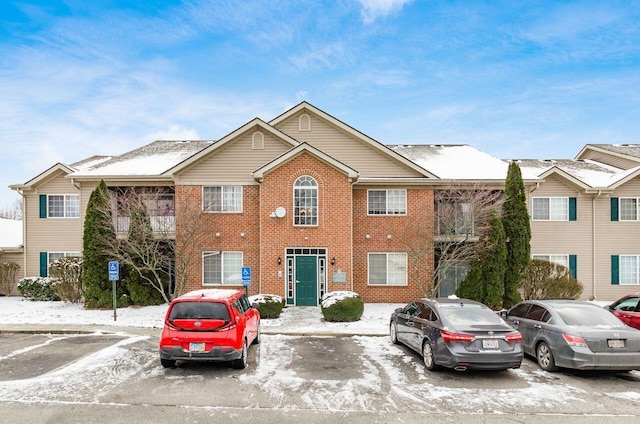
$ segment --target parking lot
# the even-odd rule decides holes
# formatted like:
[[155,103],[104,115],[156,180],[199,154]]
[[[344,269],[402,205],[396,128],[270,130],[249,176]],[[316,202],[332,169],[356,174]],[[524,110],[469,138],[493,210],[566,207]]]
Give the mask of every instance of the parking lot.
[[570,372],[548,373],[541,371],[533,361],[526,359],[521,369],[497,372],[425,371],[419,356],[404,347],[391,344],[388,337],[366,336],[342,337],[311,337],[276,335],[263,335],[261,344],[252,346],[249,352],[249,368],[239,371],[222,364],[185,364],[175,369],[164,370],[158,361],[156,332],[151,330],[146,334],[0,334],[0,410],[7,411],[1,422],[101,422],[109,418],[108,422],[165,422],[188,417],[192,422],[210,421],[212,415],[221,414],[238,422],[256,421],[269,422],[328,422],[347,418],[352,422],[401,422],[418,418],[422,420],[485,422],[510,422],[514,419],[529,422],[595,422],[607,417],[632,421],[640,417],[640,373],[588,373]]

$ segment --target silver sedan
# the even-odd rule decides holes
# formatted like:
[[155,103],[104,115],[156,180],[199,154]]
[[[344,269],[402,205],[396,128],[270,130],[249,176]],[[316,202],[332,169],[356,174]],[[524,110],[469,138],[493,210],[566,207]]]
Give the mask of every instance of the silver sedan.
[[582,370],[622,370],[626,371],[640,369],[640,331],[627,326],[607,310],[591,303],[572,300],[527,300],[516,305],[507,312],[506,320],[522,334],[522,345],[525,353],[535,357],[540,367],[547,371],[555,371],[559,368],[568,368]]

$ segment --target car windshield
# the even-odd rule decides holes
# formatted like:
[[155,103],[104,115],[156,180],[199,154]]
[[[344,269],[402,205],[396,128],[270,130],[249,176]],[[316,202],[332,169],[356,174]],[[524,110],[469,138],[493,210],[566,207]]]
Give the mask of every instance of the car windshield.
[[622,322],[611,313],[603,309],[596,307],[561,306],[563,307],[555,307],[555,309],[565,323],[570,326],[607,327],[619,327],[623,326]]
[[475,305],[467,305],[461,306],[457,304],[453,305],[441,305],[439,311],[442,317],[455,326],[469,326],[488,325],[492,326],[499,325],[504,325],[502,319],[490,309]]
[[169,319],[171,321],[175,319],[217,319],[226,321],[230,321],[226,304],[214,302],[179,302],[174,304],[170,314]]

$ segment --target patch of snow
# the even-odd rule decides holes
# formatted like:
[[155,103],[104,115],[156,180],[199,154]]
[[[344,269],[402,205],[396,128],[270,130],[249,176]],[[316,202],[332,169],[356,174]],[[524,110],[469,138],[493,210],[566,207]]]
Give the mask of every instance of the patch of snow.
[[8,248],[19,247],[23,245],[23,231],[22,220],[15,220],[3,218],[0,218],[0,247]]

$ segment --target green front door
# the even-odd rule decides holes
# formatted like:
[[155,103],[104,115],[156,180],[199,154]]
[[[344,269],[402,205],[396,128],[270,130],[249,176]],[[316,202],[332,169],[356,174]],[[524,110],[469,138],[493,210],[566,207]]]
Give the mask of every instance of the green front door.
[[316,306],[318,301],[317,288],[317,256],[296,256],[295,261],[296,291],[296,305],[301,306]]

